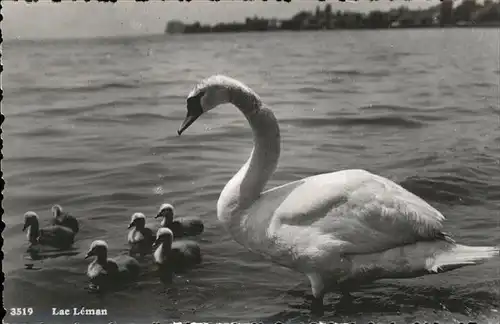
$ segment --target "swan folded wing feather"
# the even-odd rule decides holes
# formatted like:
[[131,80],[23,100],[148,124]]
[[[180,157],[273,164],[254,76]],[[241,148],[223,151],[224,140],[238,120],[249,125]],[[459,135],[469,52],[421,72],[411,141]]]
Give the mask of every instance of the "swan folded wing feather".
[[275,211],[271,221],[268,234],[286,249],[285,244],[297,254],[317,253],[321,251],[332,250],[340,254],[371,253],[418,241],[443,238],[444,234],[441,232],[443,215],[421,199],[391,181],[362,170],[346,170],[307,178],[289,194]]
[[[233,232],[233,238],[238,242],[251,250],[258,251],[262,254],[266,254],[269,249],[262,246],[269,238],[273,236],[275,211],[283,202],[290,193],[303,183],[303,179],[273,188],[262,193],[258,200],[245,211],[240,223],[229,223],[229,230],[235,228],[236,236]],[[251,215],[259,215],[259,217],[255,217]],[[242,228],[243,232],[239,232]]]

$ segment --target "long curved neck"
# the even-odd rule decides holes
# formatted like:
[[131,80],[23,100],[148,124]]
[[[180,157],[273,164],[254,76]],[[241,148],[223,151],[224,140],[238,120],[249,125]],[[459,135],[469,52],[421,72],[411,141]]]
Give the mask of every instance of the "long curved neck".
[[230,90],[230,102],[234,105],[244,114],[252,129],[253,133],[254,147],[249,159],[225,186],[219,199],[217,208],[219,221],[220,220],[228,226],[232,223],[237,226],[237,221],[234,216],[251,206],[259,197],[266,184],[274,172],[277,166],[280,154],[280,132],[277,120],[271,110],[262,106],[262,103],[256,94],[245,89],[234,88]]

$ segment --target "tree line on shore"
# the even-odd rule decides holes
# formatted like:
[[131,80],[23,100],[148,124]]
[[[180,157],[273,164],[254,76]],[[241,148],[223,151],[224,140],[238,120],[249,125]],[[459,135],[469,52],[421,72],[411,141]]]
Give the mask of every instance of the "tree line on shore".
[[238,22],[220,23],[213,25],[202,24],[198,22],[187,24],[180,21],[168,21],[165,33],[199,33],[222,32],[266,31],[285,30],[313,30],[336,29],[366,29],[436,27],[455,26],[474,26],[491,25],[500,26],[500,1],[486,0],[481,4],[474,0],[464,0],[454,7],[452,0],[444,0],[439,4],[429,8],[411,10],[404,6],[386,11],[377,10],[366,13],[339,10],[333,11],[330,4],[326,4],[322,10],[318,4],[314,12],[306,11],[301,11],[289,19],[278,20],[259,17],[246,18],[244,22]]

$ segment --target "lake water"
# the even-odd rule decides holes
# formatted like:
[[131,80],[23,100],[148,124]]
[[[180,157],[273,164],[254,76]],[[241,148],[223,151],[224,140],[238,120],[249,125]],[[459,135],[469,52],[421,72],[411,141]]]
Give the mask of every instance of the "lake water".
[[[4,43],[4,145],[4,236],[5,307],[34,307],[33,317],[7,317],[5,322],[96,323],[150,323],[154,320],[171,320],[217,322],[306,322],[314,320],[305,301],[311,290],[306,277],[265,261],[235,243],[216,220],[216,202],[221,189],[246,160],[252,148],[251,131],[241,114],[228,104],[203,116],[179,138],[176,132],[185,115],[185,98],[197,81],[219,72],[238,79],[252,87],[274,111],[281,125],[282,153],[278,168],[267,188],[319,173],[350,168],[363,168],[392,179],[428,201],[446,216],[445,231],[453,233],[456,240],[469,245],[500,245],[500,178],[499,29],[492,29],[413,30],[224,34]],[[435,321],[442,323],[476,320],[482,323],[498,323],[500,316],[500,259],[485,264],[417,279],[379,281],[355,292],[352,306],[335,307],[340,297],[334,293],[327,295],[325,321],[396,323]],[[88,293],[84,255],[93,239],[105,239],[110,247],[110,256],[126,253],[126,228],[133,212],[145,212],[152,227],[159,226],[153,217],[161,203],[173,202],[179,216],[201,216],[207,229],[198,240],[204,253],[204,265],[176,278],[171,286],[164,287],[150,271],[151,263],[143,264],[144,272],[139,281],[123,290],[102,296]],[[27,242],[22,230],[23,214],[30,209],[38,213],[44,225],[50,218],[50,207],[57,202],[79,218],[81,225],[74,251],[38,262],[37,271],[24,269]],[[108,317],[57,318],[50,316],[52,307],[81,308],[107,308]]]

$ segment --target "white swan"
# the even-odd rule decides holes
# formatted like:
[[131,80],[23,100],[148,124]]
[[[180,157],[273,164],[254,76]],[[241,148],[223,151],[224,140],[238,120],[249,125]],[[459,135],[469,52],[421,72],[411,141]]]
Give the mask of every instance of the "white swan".
[[254,148],[249,159],[226,185],[220,195],[217,205],[217,217],[235,240],[247,248],[266,257],[276,263],[303,273],[310,279],[313,297],[313,309],[321,309],[325,292],[336,290],[348,294],[349,285],[384,278],[405,278],[446,271],[472,264],[476,264],[499,254],[498,247],[471,247],[457,244],[447,235],[441,231],[444,216],[423,200],[390,180],[363,170],[352,169],[312,176],[262,192],[268,180],[276,169],[280,152],[280,133],[278,123],[272,111],[264,106],[258,95],[247,86],[236,80],[222,75],[216,75],[201,81],[187,97],[187,116],[178,131],[179,135],[201,115],[221,104],[232,103],[243,113],[252,128],[254,137]]

